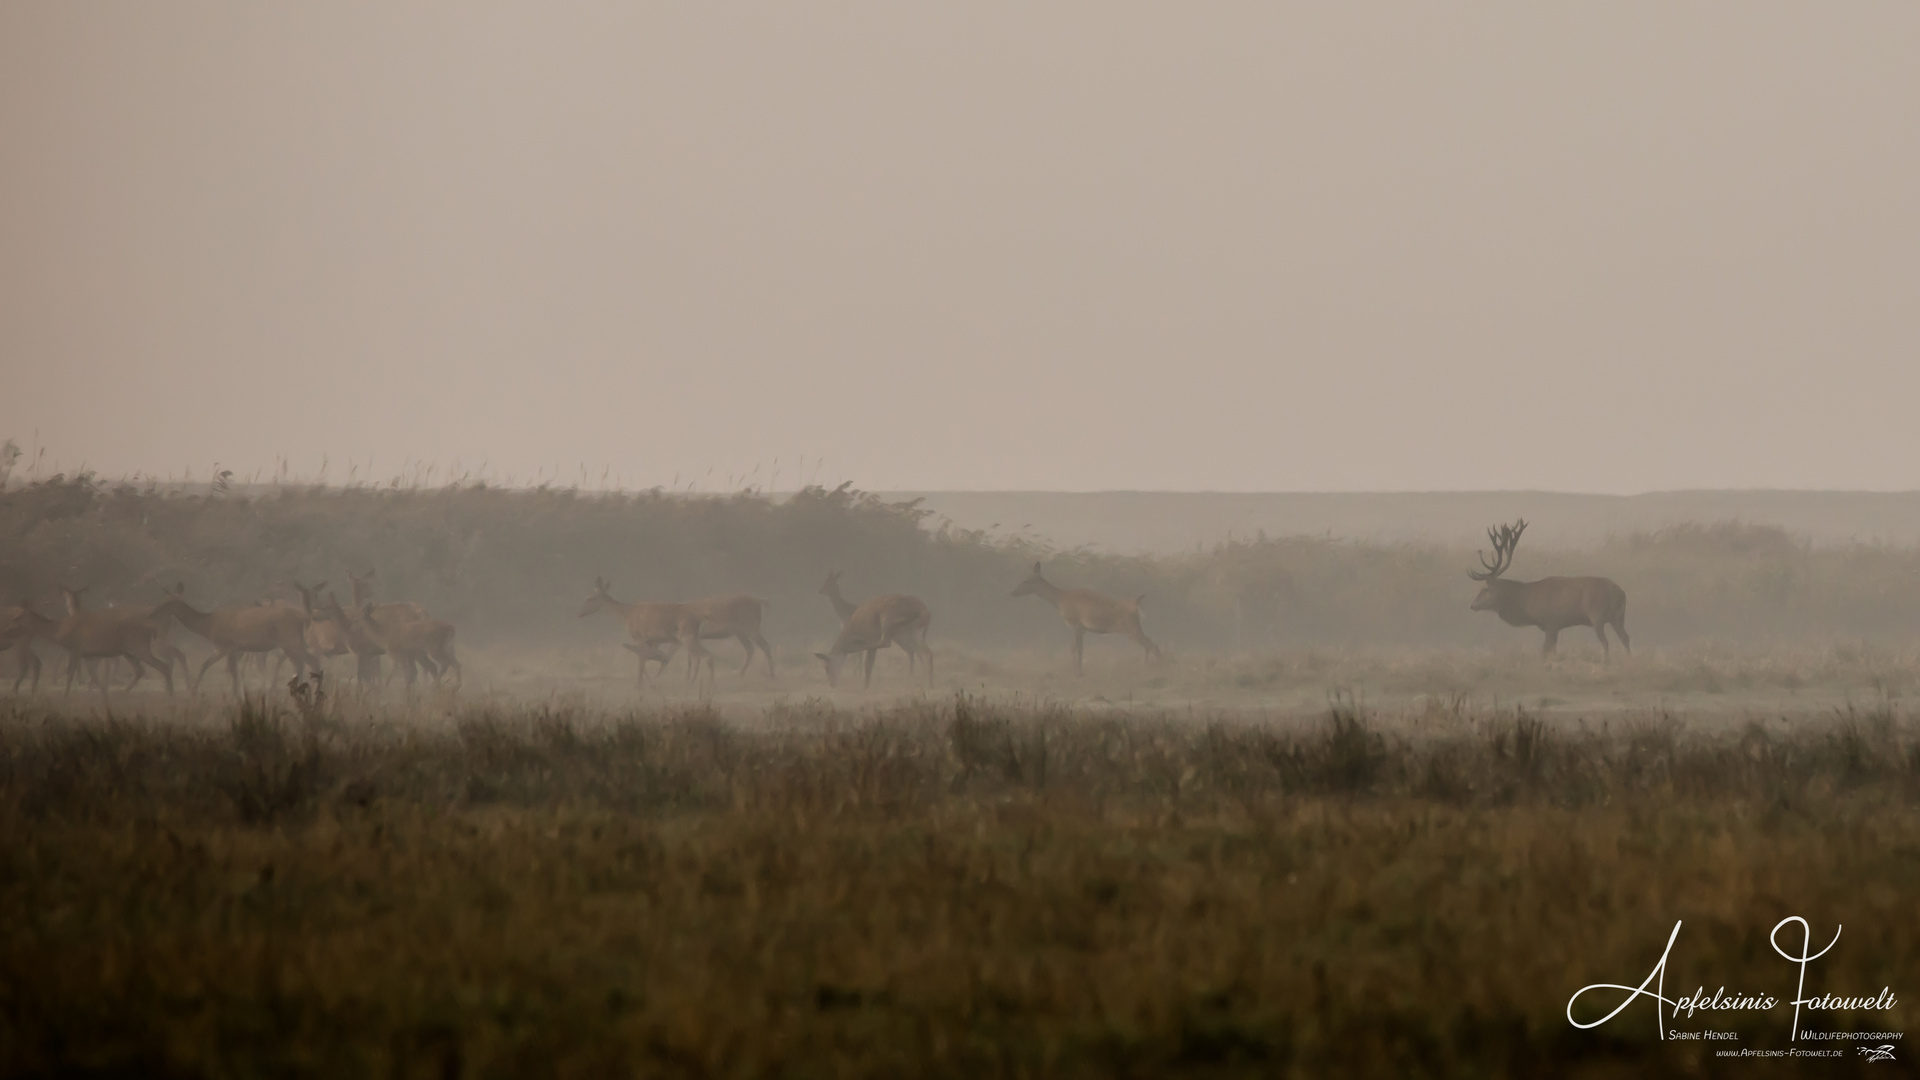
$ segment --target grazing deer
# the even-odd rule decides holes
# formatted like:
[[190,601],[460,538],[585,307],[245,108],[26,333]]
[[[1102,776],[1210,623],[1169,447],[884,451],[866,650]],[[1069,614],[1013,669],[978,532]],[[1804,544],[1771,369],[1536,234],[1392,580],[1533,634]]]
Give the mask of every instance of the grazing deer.
[[1127,601],[1084,589],[1064,590],[1043,578],[1040,563],[1036,562],[1032,574],[1012,591],[1011,596],[1037,595],[1055,606],[1064,622],[1074,630],[1073,654],[1077,674],[1084,674],[1083,665],[1084,638],[1086,634],[1123,633],[1142,646],[1148,661],[1162,656],[1160,648],[1145,635],[1140,623],[1140,606],[1144,594]]
[[[746,651],[746,659],[740,674],[744,677],[749,671],[756,647],[764,654],[770,678],[774,676],[774,664],[771,648],[761,632],[762,614],[767,601],[744,593],[687,602],[687,606],[699,622],[699,635],[704,641],[732,638],[740,642]],[[689,653],[689,664],[699,659]]]
[[933,653],[926,643],[926,634],[931,618],[930,611],[922,601],[910,595],[892,594],[872,598],[852,609],[846,617],[841,631],[827,652],[814,654],[824,663],[830,687],[837,686],[837,676],[848,655],[865,653],[863,687],[869,688],[877,652],[891,644],[898,644],[912,655],[923,657],[927,663],[929,686],[933,679]]
[[0,652],[11,650],[16,653],[18,668],[12,692],[18,696],[21,683],[31,674],[30,693],[36,694],[42,670],[42,661],[32,647],[34,638],[46,638],[52,641],[59,622],[41,614],[35,609],[31,601],[24,601],[19,605],[0,610]]
[[[819,591],[821,595],[826,596],[834,608],[843,628],[857,609],[856,605],[845,599],[840,589],[839,582],[842,575],[840,571],[830,571]],[[909,658],[911,675],[918,655],[904,642],[891,642],[906,652]]]
[[1545,633],[1542,655],[1555,654],[1559,632],[1567,626],[1591,625],[1603,646],[1603,662],[1610,662],[1610,648],[1606,628],[1611,624],[1630,655],[1630,641],[1624,625],[1626,598],[1623,588],[1603,577],[1549,577],[1526,583],[1503,579],[1527,523],[1521,518],[1514,524],[1487,529],[1495,551],[1491,563],[1483,552],[1479,552],[1483,572],[1468,571],[1469,578],[1485,583],[1471,605],[1471,611],[1493,610],[1508,625],[1540,627]]
[[630,648],[638,657],[638,686],[645,687],[646,663],[651,659],[660,662],[660,674],[664,675],[667,661],[677,648],[685,647],[696,665],[704,659],[711,674],[712,668],[711,654],[701,643],[701,624],[691,605],[682,603],[648,602],[621,602],[610,597],[610,582],[596,577],[594,592],[583,603],[577,617],[584,617],[605,611],[616,613],[621,617],[632,641]]
[[163,591],[168,598],[151,612],[156,622],[171,616],[189,631],[207,639],[218,651],[200,666],[199,682],[216,662],[226,660],[235,697],[240,694],[239,661],[243,655],[281,650],[294,664],[296,678],[304,678],[308,671],[321,672],[320,664],[306,648],[307,615],[291,606],[263,605],[200,611],[184,601],[184,584]]
[[[134,675],[127,688],[131,690],[143,677],[145,668],[150,667],[162,675],[169,695],[173,692],[172,665],[157,658],[151,646],[156,635],[157,609],[129,608],[90,611],[82,609],[81,598],[86,589],[62,588],[68,614],[53,631],[53,638],[69,655],[66,694],[71,694],[74,680],[84,660],[125,657],[133,663]],[[101,684],[103,695],[108,688]]]

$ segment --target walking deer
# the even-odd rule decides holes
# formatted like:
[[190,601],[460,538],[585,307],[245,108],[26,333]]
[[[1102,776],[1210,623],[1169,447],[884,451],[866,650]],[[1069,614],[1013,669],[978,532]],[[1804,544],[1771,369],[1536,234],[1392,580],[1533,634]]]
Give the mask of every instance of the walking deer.
[[296,678],[304,678],[309,671],[321,673],[320,664],[307,649],[305,635],[308,619],[304,613],[289,606],[263,605],[200,611],[184,601],[184,584],[163,591],[168,598],[152,611],[156,621],[171,617],[188,630],[206,639],[219,650],[202,664],[198,675],[201,682],[212,665],[226,659],[234,696],[240,693],[239,661],[243,655],[281,650],[293,662]]
[[638,686],[645,687],[646,663],[651,659],[660,662],[660,674],[664,675],[667,661],[676,649],[685,647],[696,666],[704,659],[711,674],[712,668],[711,654],[701,643],[701,623],[691,604],[655,602],[622,602],[610,597],[610,582],[596,577],[594,592],[583,603],[577,617],[585,617],[601,612],[611,612],[620,616],[631,638],[630,650],[638,656]]
[[18,696],[21,683],[31,674],[30,693],[36,693],[42,670],[42,661],[31,645],[35,637],[53,640],[58,621],[41,614],[34,607],[32,602],[23,600],[21,604],[0,610],[0,654],[10,650],[15,652],[18,668],[12,692]]
[[[453,674],[456,688],[463,682],[463,670],[453,651],[455,628],[445,621],[430,619],[383,619],[378,606],[368,601],[358,606],[350,624],[371,639],[393,659],[395,667],[404,672],[406,688],[411,691],[415,685],[418,668],[425,668],[438,688],[448,671]],[[339,608],[335,599],[332,607]]]
[[82,610],[81,599],[86,589],[62,588],[68,614],[53,631],[52,638],[69,654],[66,693],[71,694],[74,680],[84,660],[124,657],[133,663],[135,673],[127,688],[131,690],[143,677],[145,669],[150,667],[162,675],[169,695],[173,692],[172,665],[158,658],[153,651],[158,609],[134,608]]
[[[764,655],[770,679],[775,674],[771,648],[761,632],[763,609],[769,602],[747,594],[735,594],[687,602],[686,606],[699,622],[699,637],[704,640],[734,638],[746,649],[746,658],[740,675],[748,674],[757,647]],[[689,664],[699,658],[690,652]],[[712,663],[710,653],[707,662]]]
[[1604,577],[1549,577],[1530,582],[1507,581],[1502,576],[1511,564],[1517,544],[1528,523],[1518,518],[1514,524],[1487,529],[1495,550],[1492,562],[1480,551],[1481,572],[1468,571],[1469,578],[1485,583],[1471,605],[1471,611],[1494,611],[1507,625],[1540,627],[1545,633],[1542,655],[1556,653],[1558,633],[1566,627],[1591,625],[1603,646],[1603,662],[1610,662],[1610,648],[1606,627],[1612,626],[1630,655],[1630,641],[1624,625],[1626,600],[1624,589]]
[[841,631],[827,652],[814,654],[824,663],[830,687],[837,686],[837,677],[848,655],[865,653],[863,686],[869,688],[877,652],[891,644],[898,644],[912,656],[923,657],[927,665],[929,686],[933,679],[933,653],[926,643],[926,633],[932,616],[924,602],[910,595],[892,594],[873,598],[855,607],[847,614]]
[[1142,646],[1148,661],[1162,656],[1160,648],[1145,635],[1140,623],[1140,606],[1144,593],[1129,602],[1086,589],[1063,589],[1045,580],[1039,563],[1035,562],[1033,573],[1012,591],[1011,596],[1037,595],[1056,607],[1062,620],[1074,630],[1073,654],[1077,674],[1083,674],[1084,637],[1088,633],[1102,634],[1123,633]]

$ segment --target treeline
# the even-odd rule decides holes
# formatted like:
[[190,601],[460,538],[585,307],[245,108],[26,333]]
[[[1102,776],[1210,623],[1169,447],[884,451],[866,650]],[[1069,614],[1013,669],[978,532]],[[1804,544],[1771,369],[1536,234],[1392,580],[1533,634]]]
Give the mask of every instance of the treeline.
[[[464,641],[561,644],[606,639],[611,628],[574,617],[596,576],[609,578],[622,599],[681,599],[741,590],[769,599],[767,632],[784,651],[829,639],[837,625],[818,588],[827,570],[842,570],[849,598],[910,591],[935,611],[931,638],[981,648],[1060,647],[1066,632],[1043,603],[1007,595],[1037,560],[1055,582],[1129,596],[1144,594],[1148,631],[1175,652],[1295,647],[1536,646],[1538,639],[1471,612],[1473,551],[1428,544],[1367,544],[1326,537],[1259,537],[1173,557],[1119,556],[928,525],[925,510],[849,489],[810,488],[792,496],[584,493],[568,489],[283,487],[265,493],[189,492],[111,483],[83,474],[0,491],[0,604],[27,598],[55,606],[60,585],[89,586],[89,603],[157,603],[160,585],[181,581],[197,603],[230,604],[292,594],[290,582],[328,581],[345,597],[348,571],[376,570],[383,598],[416,600],[460,626]],[[1725,522],[1634,534],[1582,552],[1521,547],[1511,576],[1523,579],[1562,573],[1608,575],[1627,589],[1629,628],[1644,647],[1714,640],[1743,643],[1910,642],[1920,628],[1920,548],[1861,545],[1818,549],[1772,526]]]

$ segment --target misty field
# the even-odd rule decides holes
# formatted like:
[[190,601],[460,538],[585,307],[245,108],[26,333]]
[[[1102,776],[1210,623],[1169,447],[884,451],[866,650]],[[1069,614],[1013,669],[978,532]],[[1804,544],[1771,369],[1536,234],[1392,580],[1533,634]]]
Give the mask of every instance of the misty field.
[[[1768,929],[1791,913],[1847,926],[1843,945],[1816,970],[1822,985],[1907,991],[1920,964],[1920,723],[1891,701],[1803,716],[1692,717],[1649,711],[1552,718],[1445,698],[1386,714],[1341,698],[1310,716],[1089,708],[962,696],[894,700],[845,709],[814,698],[722,713],[696,704],[616,710],[447,698],[407,708],[283,694],[241,703],[151,699],[142,712],[77,714],[17,699],[0,716],[0,1072],[177,1075],[603,1076],[1102,1075],[1625,1075],[1733,1072],[1698,1044],[1658,1042],[1645,1006],[1593,1032],[1572,1029],[1562,1013],[1573,990],[1592,982],[1640,982],[1676,918],[1687,924],[1667,985],[1785,986],[1791,971],[1767,946]],[[1787,1046],[1779,1014],[1729,1022],[1749,1047]],[[1915,1016],[1905,996],[1893,1012],[1831,1020],[1901,1031]]]
[[[253,493],[111,484],[83,475],[0,489],[0,596],[50,609],[73,587],[95,608],[150,608],[179,590],[205,607],[249,608],[319,582],[375,581],[379,599],[419,604],[458,634],[459,688],[361,685],[354,656],[335,656],[318,688],[248,661],[237,700],[220,672],[172,697],[108,664],[115,689],[64,692],[65,658],[44,639],[42,688],[0,699],[0,1074],[412,1076],[1585,1075],[1860,1069],[1865,1059],[1731,1062],[1700,1042],[1660,1041],[1646,1003],[1594,1031],[1567,1023],[1568,998],[1583,985],[1643,979],[1677,919],[1686,928],[1668,970],[1670,992],[1789,986],[1768,931],[1790,915],[1846,937],[1808,978],[1834,991],[1894,992],[1893,1010],[1821,1018],[1827,1030],[1906,1030],[1920,961],[1920,718],[1920,548],[1813,543],[1751,522],[1686,523],[1577,550],[1519,550],[1524,573],[1604,573],[1626,588],[1635,651],[1608,662],[1579,629],[1542,659],[1539,634],[1470,611],[1472,548],[1263,535],[1173,557],[1119,556],[933,525],[917,504],[816,487],[788,496],[293,485]],[[688,682],[679,657],[639,685],[626,626],[592,612],[603,580],[621,601],[749,593],[764,601],[773,672],[719,638],[712,681]],[[847,671],[832,689],[817,659],[840,625],[822,581],[837,570],[853,600],[899,591],[925,599],[934,672],[887,647],[867,688]],[[1052,581],[1145,600],[1142,620],[1164,657],[1116,636],[1089,638],[1083,677],[1052,606],[1009,594],[1039,561]],[[1713,1021],[1753,1049],[1791,1046],[1779,1010]],[[159,627],[192,669],[217,653],[182,626]]]

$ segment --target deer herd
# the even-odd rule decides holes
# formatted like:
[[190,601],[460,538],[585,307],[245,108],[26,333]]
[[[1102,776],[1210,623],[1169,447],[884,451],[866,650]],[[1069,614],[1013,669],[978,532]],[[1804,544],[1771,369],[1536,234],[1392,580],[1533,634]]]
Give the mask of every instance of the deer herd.
[[[323,673],[324,659],[351,655],[361,684],[380,684],[400,672],[410,693],[423,670],[440,687],[448,677],[457,689],[463,673],[453,648],[455,628],[412,601],[374,603],[374,572],[349,575],[353,604],[344,607],[324,582],[311,588],[294,582],[300,602],[277,600],[203,611],[189,602],[183,584],[161,589],[162,600],[151,607],[87,608],[83,588],[62,588],[65,616],[51,618],[29,602],[0,610],[0,653],[13,652],[18,666],[13,691],[31,678],[30,692],[37,692],[43,663],[32,647],[36,638],[49,641],[67,653],[66,692],[86,666],[89,680],[105,693],[114,661],[126,659],[134,668],[129,690],[151,669],[172,694],[176,665],[195,691],[212,666],[225,660],[233,694],[241,693],[241,660],[252,657],[292,663],[296,679]],[[775,674],[772,648],[760,630],[766,600],[742,593],[686,602],[623,602],[611,596],[611,583],[598,577],[578,616],[607,612],[620,616],[644,687],[650,661],[660,678],[677,652],[684,652],[688,679],[713,678],[714,656],[704,643],[733,638],[746,652],[740,676],[749,675],[757,655],[763,657],[769,678]],[[1629,653],[1624,590],[1606,577],[1549,577],[1527,583],[1505,579],[1527,521],[1488,529],[1494,555],[1468,576],[1483,584],[1470,609],[1493,612],[1508,624],[1544,630],[1543,654],[1554,654],[1561,629],[1591,626],[1610,661],[1609,626]],[[932,612],[920,598],[895,592],[852,603],[840,591],[841,572],[833,571],[818,590],[833,607],[841,628],[827,651],[815,653],[834,687],[848,658],[863,657],[863,686],[870,688],[876,657],[894,646],[906,653],[910,675],[922,666],[931,685],[935,657],[926,640]],[[1010,596],[1038,596],[1052,606],[1073,633],[1072,656],[1076,674],[1082,674],[1085,635],[1122,634],[1140,646],[1149,664],[1163,655],[1141,626],[1141,595],[1125,600],[1087,589],[1065,589],[1046,579],[1038,562]],[[184,653],[168,639],[175,624],[209,643],[215,651],[193,672]]]

